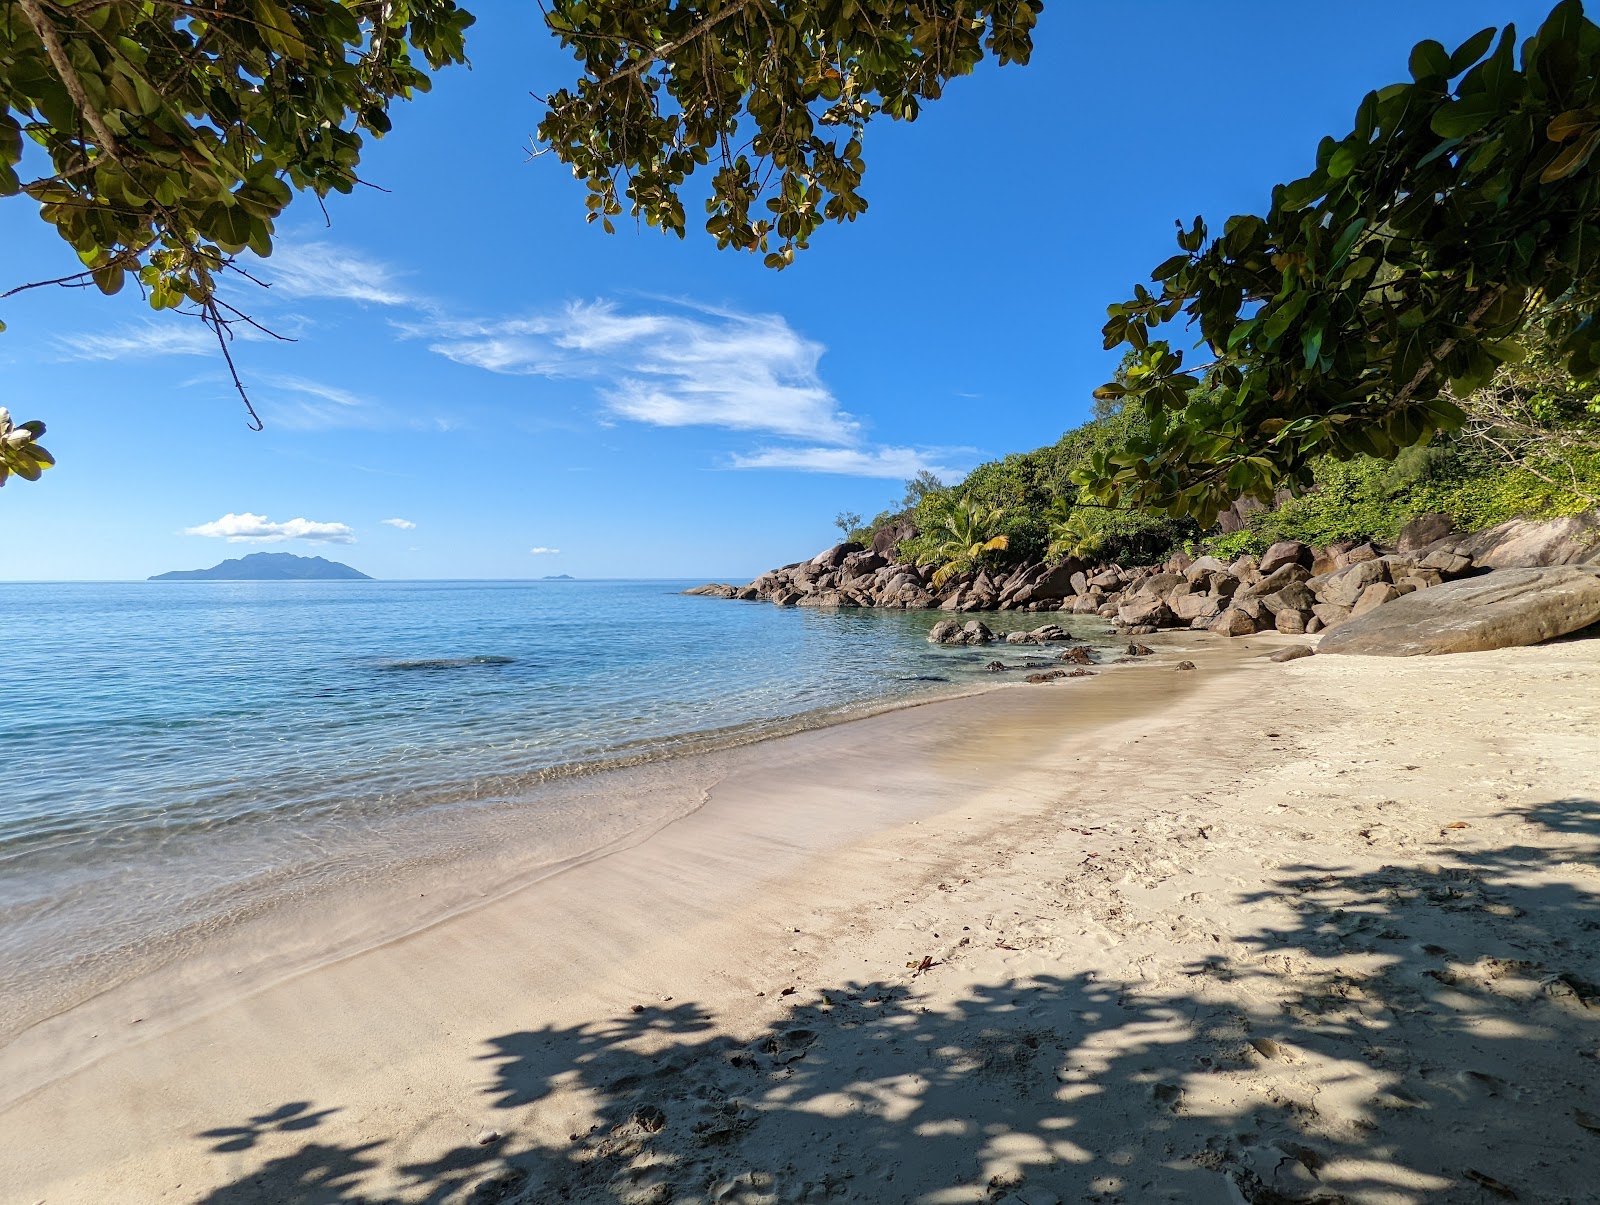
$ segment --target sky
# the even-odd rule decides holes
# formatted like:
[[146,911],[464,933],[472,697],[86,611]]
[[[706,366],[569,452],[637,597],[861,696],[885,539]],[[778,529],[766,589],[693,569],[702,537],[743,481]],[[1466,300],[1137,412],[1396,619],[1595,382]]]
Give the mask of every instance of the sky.
[[[572,81],[576,69],[528,5],[472,0],[471,68],[441,72],[432,93],[396,107],[392,134],[367,146],[361,175],[378,186],[327,203],[300,196],[279,220],[276,252],[260,269],[271,289],[231,283],[228,298],[294,342],[241,338],[233,350],[267,428],[253,433],[208,334],[194,319],[150,312],[132,288],[111,299],[90,290],[38,289],[0,303],[0,401],[19,419],[43,418],[58,466],[36,484],[13,480],[0,493],[0,580],[130,580],[264,550],[331,557],[381,578],[645,577],[744,580],[832,544],[839,511],[871,515],[898,503],[905,479],[924,467],[952,482],[980,461],[1047,443],[1086,418],[1117,357],[1100,346],[1105,310],[1174,250],[1174,220],[1265,211],[1273,184],[1306,174],[1322,135],[1346,133],[1364,93],[1405,77],[1409,47],[1430,36],[1453,48],[1483,27],[1513,21],[1530,33],[1550,5],[1509,0],[1347,0],[1322,6],[1239,0],[1047,1],[1028,67],[986,67],[952,85],[915,123],[874,123],[865,140],[867,213],[852,225],[827,226],[783,273],[716,244],[693,225],[684,241],[620,219],[612,237],[583,222],[583,186],[552,156],[529,158],[542,95]],[[0,288],[74,271],[76,259],[23,197],[0,202]]]

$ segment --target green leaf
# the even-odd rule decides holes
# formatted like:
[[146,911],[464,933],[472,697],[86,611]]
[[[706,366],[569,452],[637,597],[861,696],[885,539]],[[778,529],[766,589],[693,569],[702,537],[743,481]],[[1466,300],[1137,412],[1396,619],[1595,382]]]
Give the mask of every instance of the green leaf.
[[1171,257],[1160,264],[1152,273],[1152,280],[1158,282],[1164,281],[1175,275],[1191,262],[1190,254],[1182,253]]
[[1430,39],[1417,44],[1411,53],[1409,67],[1413,79],[1419,83],[1431,77],[1440,77],[1449,78],[1451,74],[1451,57],[1441,43]]
[[1492,44],[1497,30],[1493,27],[1488,27],[1464,42],[1450,57],[1446,74],[1452,78],[1459,75],[1480,60]]
[[1484,129],[1500,111],[1500,106],[1495,98],[1486,93],[1476,93],[1436,110],[1430,123],[1431,130],[1441,138],[1456,139],[1468,137]]
[[1296,211],[1304,208],[1325,194],[1327,190],[1326,179],[1319,173],[1284,186],[1278,198],[1278,206],[1287,211]]
[[1326,169],[1329,177],[1336,180],[1341,179],[1349,175],[1360,161],[1363,147],[1351,144],[1343,144],[1335,150],[1329,161]]
[[1304,357],[1305,367],[1310,370],[1315,367],[1320,357],[1324,333],[1322,325],[1309,326],[1301,332],[1301,340]]

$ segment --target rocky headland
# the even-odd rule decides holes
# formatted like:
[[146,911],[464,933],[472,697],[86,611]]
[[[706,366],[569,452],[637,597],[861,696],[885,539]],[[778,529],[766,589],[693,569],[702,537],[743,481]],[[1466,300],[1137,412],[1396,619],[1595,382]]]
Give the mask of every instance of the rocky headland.
[[[1160,564],[1129,567],[1074,559],[965,574],[936,585],[935,567],[896,560],[897,545],[915,532],[885,531],[871,549],[847,542],[764,574],[744,586],[711,582],[685,593],[798,607],[933,609],[959,613],[994,611],[1056,612],[1107,619],[1130,636],[1170,629],[1200,629],[1228,638],[1269,631],[1295,635],[1328,634],[1319,651],[1399,655],[1468,651],[1537,643],[1600,623],[1600,512],[1549,520],[1516,519],[1478,532],[1458,533],[1445,515],[1423,515],[1406,524],[1395,547],[1345,541],[1318,549],[1296,541],[1277,542],[1260,555],[1225,561],[1179,552]],[[994,639],[982,623],[945,621],[929,634],[935,643],[984,644]],[[1368,616],[1405,598],[1411,600],[1379,619]]]

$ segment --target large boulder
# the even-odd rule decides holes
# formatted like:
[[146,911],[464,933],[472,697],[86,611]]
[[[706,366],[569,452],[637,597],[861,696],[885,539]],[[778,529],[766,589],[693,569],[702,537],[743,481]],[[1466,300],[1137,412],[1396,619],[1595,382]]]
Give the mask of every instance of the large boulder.
[[961,629],[961,642],[967,645],[981,645],[991,643],[994,638],[992,631],[979,620],[974,619],[966,622]]
[[1273,625],[1278,632],[1288,634],[1302,634],[1306,632],[1308,621],[1311,617],[1309,612],[1285,608],[1275,613]]
[[1228,566],[1215,557],[1209,555],[1205,555],[1192,562],[1183,572],[1186,580],[1193,584],[1197,584],[1210,576],[1226,574],[1229,572]]
[[1429,655],[1475,651],[1539,643],[1600,623],[1600,566],[1560,566],[1507,570],[1445,584],[1395,599],[1371,612],[1345,621],[1323,638],[1318,653],[1394,656]]
[[1320,601],[1344,607],[1353,607],[1367,587],[1388,580],[1388,566],[1379,559],[1370,559],[1355,563],[1324,577],[1311,579],[1306,583]]
[[1294,561],[1278,565],[1272,572],[1237,591],[1237,596],[1241,598],[1262,597],[1278,592],[1293,584],[1306,582],[1311,578],[1310,571]]
[[1116,612],[1117,621],[1126,626],[1147,626],[1158,627],[1170,625],[1175,621],[1175,617],[1162,598],[1139,595],[1129,602],[1119,606]]
[[871,551],[879,556],[891,561],[895,558],[899,542],[918,536],[919,532],[915,524],[908,520],[902,520],[881,528],[874,534]]
[[1452,534],[1455,529],[1453,520],[1447,515],[1440,513],[1432,513],[1414,517],[1402,527],[1398,541],[1398,550],[1403,553],[1413,552],[1430,546]]
[[1347,620],[1351,613],[1351,607],[1327,602],[1319,602],[1312,609],[1314,617],[1322,623],[1324,627],[1331,628]]
[[1223,533],[1228,534],[1241,530],[1246,526],[1250,515],[1269,509],[1267,504],[1255,498],[1241,497],[1218,515],[1218,522]]
[[1498,569],[1595,563],[1600,561],[1600,510],[1587,514],[1543,521],[1513,520],[1464,538],[1448,541],[1455,552],[1470,557],[1477,566]]
[[861,551],[848,554],[843,559],[840,566],[841,580],[852,580],[870,576],[889,564],[887,559],[871,551]]
[[820,569],[837,569],[851,553],[862,551],[862,546],[852,542],[847,542],[832,547],[823,551],[811,559],[810,564]]
[[1029,587],[1023,588],[1032,591],[1026,601],[1039,602],[1058,601],[1081,591],[1076,590],[1074,584],[1087,567],[1085,561],[1070,559],[1056,566]]
[[1257,629],[1257,621],[1241,609],[1231,608],[1225,611],[1209,624],[1207,630],[1220,636],[1231,637],[1253,634]]
[[1352,607],[1351,618],[1359,617],[1401,596],[1400,591],[1392,584],[1385,582],[1378,582],[1366,587]]
[[1105,590],[1114,589],[1123,584],[1124,576],[1120,570],[1113,568],[1106,568],[1089,578],[1088,585]]
[[1286,565],[1296,564],[1309,566],[1313,558],[1311,548],[1299,541],[1290,540],[1275,543],[1269,547],[1260,560],[1259,571],[1264,575],[1270,576],[1276,570]]
[[930,629],[927,639],[929,643],[942,645],[949,644],[961,643],[960,637],[961,629],[960,625],[953,619],[947,619],[938,622]]
[[1223,607],[1225,600],[1218,596],[1191,593],[1171,600],[1169,605],[1179,621],[1191,624],[1197,619],[1202,618],[1210,619],[1215,617]]
[[1292,582],[1282,589],[1271,594],[1261,596],[1261,601],[1274,616],[1284,610],[1310,612],[1316,601],[1312,593],[1302,582]]

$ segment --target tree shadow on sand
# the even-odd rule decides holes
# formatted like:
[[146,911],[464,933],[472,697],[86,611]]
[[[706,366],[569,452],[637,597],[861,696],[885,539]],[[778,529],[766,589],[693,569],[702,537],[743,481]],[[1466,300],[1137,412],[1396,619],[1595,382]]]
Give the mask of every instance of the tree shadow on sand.
[[[1307,860],[1236,900],[1240,908],[1289,904],[1292,919],[1195,952],[1176,976],[1110,983],[1088,974],[1030,975],[949,1000],[905,975],[801,989],[778,1022],[739,1042],[719,1033],[715,1015],[697,1003],[673,1003],[574,1028],[536,1028],[490,1037],[476,1054],[492,1071],[487,1100],[505,1120],[503,1137],[450,1151],[432,1163],[386,1164],[383,1143],[303,1145],[208,1195],[204,1202],[614,1202],[624,1204],[801,1202],[1249,1202],[1594,1202],[1600,1198],[1600,877],[1594,876],[1600,802],[1568,798],[1514,813],[1563,844],[1511,845],[1365,872]],[[1563,862],[1578,869],[1556,880],[1535,875]]]

